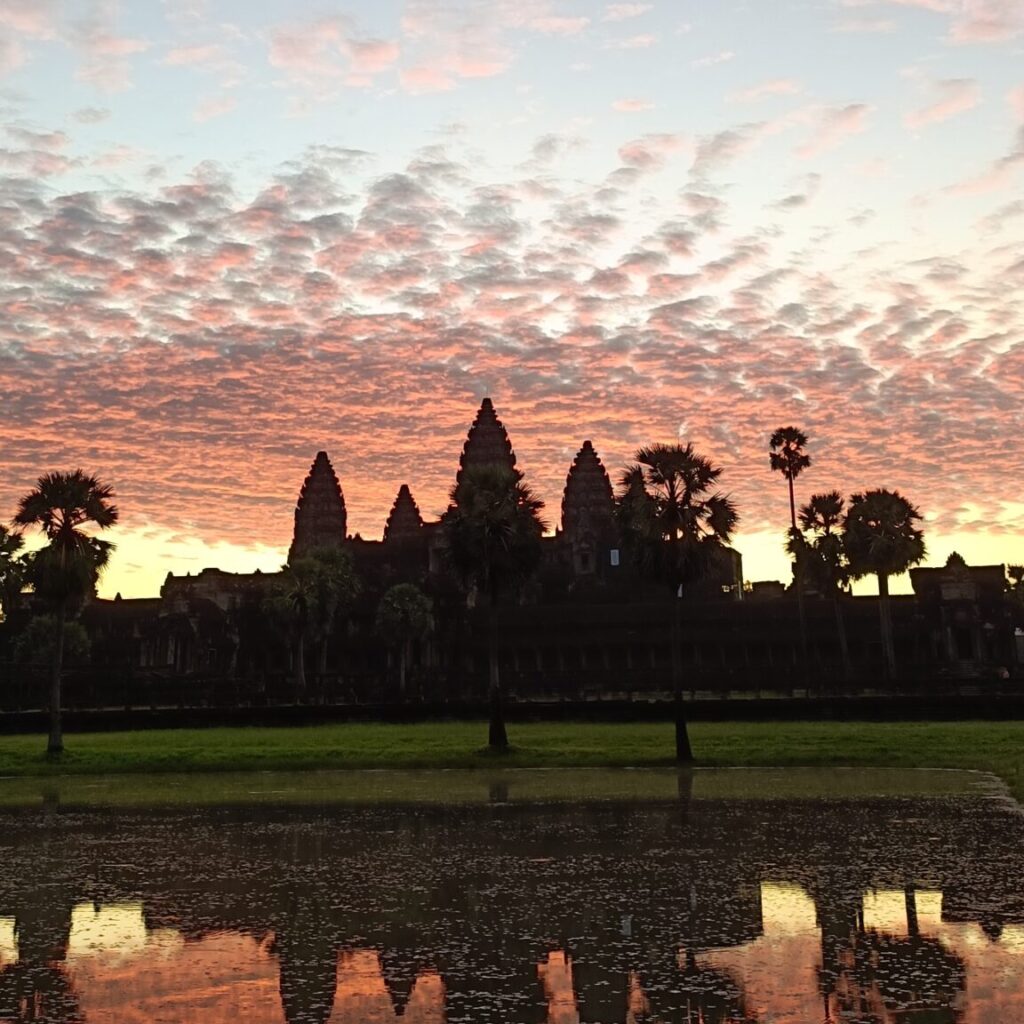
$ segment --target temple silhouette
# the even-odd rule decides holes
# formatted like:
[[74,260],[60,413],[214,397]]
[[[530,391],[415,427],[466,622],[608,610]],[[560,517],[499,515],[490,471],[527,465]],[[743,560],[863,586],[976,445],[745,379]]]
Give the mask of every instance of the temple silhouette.
[[[310,671],[310,701],[377,703],[403,698],[440,702],[480,699],[485,691],[486,643],[478,615],[450,570],[440,521],[426,521],[407,482],[400,485],[378,541],[350,534],[343,486],[326,451],[317,452],[297,494],[289,561],[326,547],[348,550],[362,586],[359,598]],[[501,602],[499,654],[503,682],[512,700],[584,700],[665,696],[670,687],[669,621],[673,603],[662,584],[652,582],[633,564],[620,533],[611,478],[590,440],[584,440],[567,471],[556,530],[543,538],[540,568],[526,586]],[[230,573],[209,567],[196,574],[168,574],[157,598],[92,600],[81,617],[93,641],[89,667],[68,667],[65,694],[69,706],[266,703],[291,701],[293,652],[265,608],[279,573]],[[885,676],[876,598],[844,599],[850,672],[843,671],[832,602],[809,591],[806,610],[810,642],[805,664],[800,648],[794,587],[772,582],[744,584],[740,552],[725,547],[706,578],[688,589],[682,600],[682,652],[688,697],[807,695],[808,680],[835,693],[876,690]],[[985,680],[1019,675],[1023,657],[1020,610],[1006,596],[1004,566],[971,567],[954,558],[946,567],[911,569],[914,594],[891,599],[896,650],[903,680],[914,685]],[[396,650],[375,626],[376,609],[384,593],[396,583],[415,583],[432,601],[433,628],[411,644],[408,690],[399,693]],[[512,441],[490,398],[484,398],[467,433],[452,482],[476,466],[518,467]],[[42,691],[29,671],[20,671],[0,699],[7,708],[32,707]]]

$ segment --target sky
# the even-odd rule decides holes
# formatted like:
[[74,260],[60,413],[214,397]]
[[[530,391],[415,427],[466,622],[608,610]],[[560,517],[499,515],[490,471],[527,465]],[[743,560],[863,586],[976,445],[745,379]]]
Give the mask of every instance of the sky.
[[275,570],[285,560],[297,492],[317,450],[326,448],[343,483],[351,531],[378,538],[399,485],[407,482],[428,519],[443,512],[465,435],[482,397],[489,394],[554,528],[571,458],[589,437],[615,480],[639,445],[688,440],[723,467],[720,483],[740,507],[739,548],[748,579],[788,579],[786,482],[768,469],[767,440],[774,428],[794,423],[809,435],[812,466],[797,481],[798,501],[818,491],[894,487],[921,507],[931,565],[958,549],[971,563],[1024,560],[1024,0],[649,0],[380,0],[376,3],[232,0],[0,0],[0,517],[7,519],[42,472],[83,467],[114,486],[122,516],[101,595],[154,596],[167,572]]

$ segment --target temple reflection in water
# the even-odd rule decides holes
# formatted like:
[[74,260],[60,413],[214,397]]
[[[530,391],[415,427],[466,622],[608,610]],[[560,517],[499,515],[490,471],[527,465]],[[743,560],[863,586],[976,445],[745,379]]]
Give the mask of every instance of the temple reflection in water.
[[640,804],[477,805],[468,807],[254,808],[113,815],[56,810],[0,815],[6,869],[0,885],[0,1020],[104,1024],[243,1021],[258,1024],[451,1024],[495,1021],[546,1024],[803,1024],[828,1020],[872,1024],[983,1024],[1024,1018],[1024,897],[1020,892],[1024,821],[999,801],[971,798],[804,801],[703,800],[681,799]]

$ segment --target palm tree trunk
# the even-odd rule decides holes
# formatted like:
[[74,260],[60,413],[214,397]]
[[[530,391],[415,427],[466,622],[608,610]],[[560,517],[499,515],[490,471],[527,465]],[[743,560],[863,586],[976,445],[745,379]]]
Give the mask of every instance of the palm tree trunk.
[[886,664],[888,680],[892,681],[897,678],[897,672],[893,639],[887,574],[878,573],[879,599],[879,610],[882,641]]
[[[803,682],[806,687],[809,683],[809,667],[808,638],[804,590],[803,567],[800,553],[802,549],[798,546],[795,558],[796,568],[796,583],[801,652],[801,666],[804,678]],[[791,514],[791,528],[795,537],[797,530],[794,484],[792,475],[787,474]]]
[[683,682],[681,640],[681,600],[674,589],[671,608],[670,639],[673,689],[673,702],[675,737],[675,759],[678,764],[691,764],[694,759],[689,738],[683,698]]
[[494,751],[505,752],[508,747],[508,741],[504,718],[503,699],[497,651],[497,632],[495,602],[492,594],[488,609],[488,650],[490,711],[489,734],[489,747]]
[[64,750],[62,731],[61,705],[62,701],[62,670],[66,616],[65,602],[61,601],[56,609],[56,634],[54,642],[54,652],[51,670],[49,705],[49,732],[47,748],[47,755],[60,755]]

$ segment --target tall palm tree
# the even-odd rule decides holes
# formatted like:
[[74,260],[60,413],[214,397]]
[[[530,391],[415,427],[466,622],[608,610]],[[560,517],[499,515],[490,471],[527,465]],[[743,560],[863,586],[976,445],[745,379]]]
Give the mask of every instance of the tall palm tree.
[[508,742],[504,720],[503,697],[497,654],[497,626],[496,607],[500,598],[522,584],[536,570],[541,554],[540,541],[546,526],[540,514],[544,505],[524,482],[522,472],[493,463],[466,467],[450,494],[450,506],[441,519],[449,562],[464,584],[471,599],[479,597],[486,601],[488,610],[488,646],[490,710],[489,745],[494,750],[507,750]]
[[922,519],[919,510],[896,490],[877,489],[852,495],[843,523],[843,539],[851,578],[856,579],[872,574],[877,576],[879,592],[879,609],[882,640],[889,677],[895,680],[897,672],[891,622],[888,582],[889,576],[900,574],[923,560],[926,553],[923,532],[917,525]]
[[406,698],[406,678],[414,641],[428,634],[433,625],[432,602],[418,587],[409,583],[400,583],[391,587],[382,597],[378,606],[376,618],[377,629],[391,644],[397,647],[399,658],[399,689],[402,700]]
[[350,607],[361,587],[348,552],[337,548],[317,548],[283,566],[281,577],[271,594],[269,602],[271,608],[284,623],[291,638],[293,658],[293,680],[296,700],[302,702],[307,692],[306,654],[308,643],[319,646],[318,670],[321,674],[325,671],[327,645],[341,614]]
[[800,530],[791,535],[787,550],[806,566],[820,593],[832,599],[844,676],[849,681],[852,672],[841,599],[849,580],[848,566],[841,532],[845,502],[838,490],[812,495],[808,502],[799,509]]
[[788,483],[791,514],[791,529],[797,530],[797,519],[794,488],[794,481],[799,474],[811,465],[811,460],[805,449],[808,443],[807,434],[792,426],[775,429],[769,440],[769,455],[771,469],[783,474]]
[[808,672],[808,641],[804,589],[804,568],[801,561],[802,548],[798,536],[794,482],[797,476],[812,464],[810,457],[806,452],[808,441],[807,434],[792,426],[777,428],[769,438],[769,456],[771,469],[782,474],[788,483],[791,518],[790,534],[791,550],[795,560],[795,574],[802,663],[805,678]]
[[673,595],[671,625],[672,676],[675,716],[676,759],[683,764],[693,760],[682,700],[682,677],[679,600],[689,585],[708,576],[735,530],[739,517],[733,501],[713,489],[723,470],[695,451],[692,444],[656,445],[637,450],[634,463],[621,477],[618,510],[625,541],[642,573],[668,584]]
[[32,557],[28,578],[39,597],[53,608],[55,620],[55,642],[50,687],[50,724],[47,753],[58,756],[63,750],[61,707],[61,684],[65,622],[76,614],[84,601],[94,589],[100,574],[107,564],[113,545],[84,531],[84,527],[107,529],[118,523],[118,508],[110,502],[115,494],[110,486],[79,469],[72,472],[55,472],[41,476],[35,489],[21,499],[13,521],[16,526],[37,526],[49,542]]

